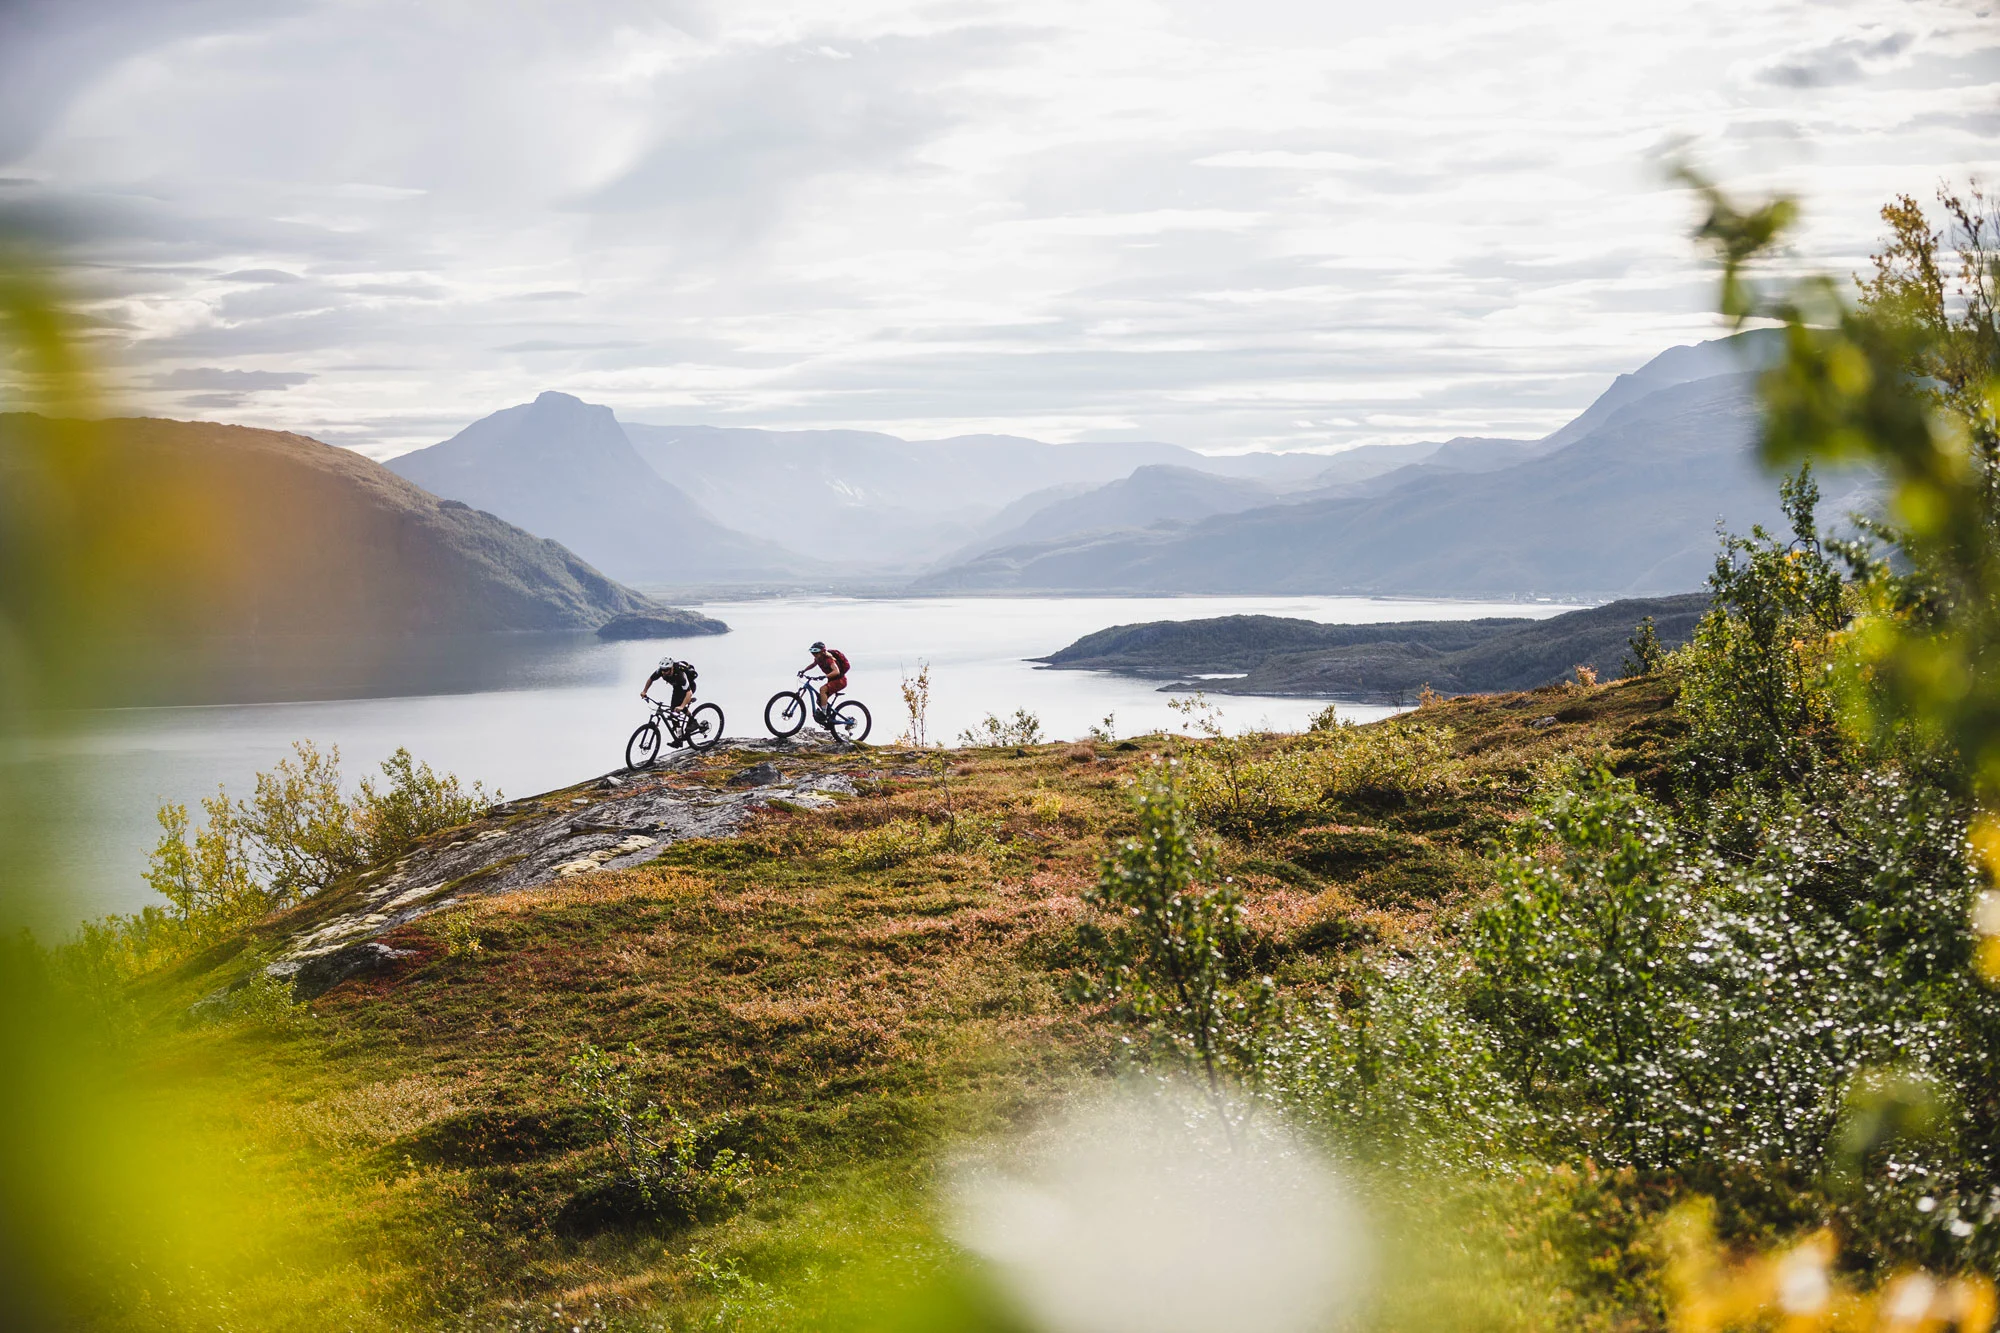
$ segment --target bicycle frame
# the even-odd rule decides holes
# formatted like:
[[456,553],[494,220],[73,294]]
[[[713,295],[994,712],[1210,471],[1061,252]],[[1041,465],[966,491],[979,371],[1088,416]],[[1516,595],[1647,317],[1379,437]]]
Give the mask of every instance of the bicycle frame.
[[653,719],[660,727],[663,737],[678,746],[685,742],[691,713],[687,707],[675,708],[668,702],[655,699],[649,693],[646,697],[653,707]]
[[[807,675],[802,677],[796,693],[808,710],[809,715],[817,726],[828,727],[832,704],[822,707],[818,691],[815,687],[816,683],[823,682],[828,678],[823,675]],[[840,693],[836,693],[832,698],[836,700],[840,698]]]

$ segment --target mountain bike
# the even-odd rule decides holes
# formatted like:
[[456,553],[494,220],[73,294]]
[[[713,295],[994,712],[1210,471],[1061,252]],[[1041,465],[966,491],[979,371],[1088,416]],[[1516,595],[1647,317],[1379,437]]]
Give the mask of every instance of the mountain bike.
[[691,710],[674,708],[661,700],[649,700],[653,705],[653,716],[634,731],[626,747],[626,767],[633,769],[646,768],[657,760],[663,743],[676,748],[687,745],[699,751],[711,749],[722,739],[724,722],[722,710],[713,703],[699,704]]
[[822,708],[814,684],[825,679],[824,675],[813,675],[801,671],[801,683],[796,689],[775,694],[767,703],[764,712],[765,725],[773,736],[782,738],[794,735],[802,728],[808,715],[837,740],[855,744],[865,741],[872,727],[872,716],[865,705],[856,700],[837,701],[829,708]]

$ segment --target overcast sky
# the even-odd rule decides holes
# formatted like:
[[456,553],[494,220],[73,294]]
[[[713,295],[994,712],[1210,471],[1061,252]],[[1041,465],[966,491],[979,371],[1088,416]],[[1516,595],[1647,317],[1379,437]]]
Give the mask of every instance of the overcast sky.
[[128,409],[294,429],[384,456],[446,437],[474,418],[552,387],[612,405],[629,421],[878,428],[914,438],[994,430],[1057,439],[1165,439],[1217,451],[1547,432],[1656,350],[1714,334],[1712,282],[1685,240],[1692,204],[1662,173],[1676,150],[1743,189],[1784,186],[1808,202],[1802,259],[1846,270],[1865,263],[1881,200],[2000,163],[2000,26],[1983,5],[1895,0],[1531,0],[1527,3],[1276,0],[619,3],[367,0],[15,0],[0,6],[0,207],[64,231]]

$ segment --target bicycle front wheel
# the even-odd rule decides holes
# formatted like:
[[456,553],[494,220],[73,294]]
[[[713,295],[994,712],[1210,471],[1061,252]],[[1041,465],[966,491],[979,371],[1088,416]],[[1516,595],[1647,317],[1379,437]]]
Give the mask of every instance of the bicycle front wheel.
[[832,712],[830,732],[838,740],[851,744],[859,744],[865,741],[872,727],[872,717],[866,706],[857,700],[848,700],[835,706]]
[[625,753],[627,768],[638,769],[648,767],[657,759],[661,744],[661,734],[657,722],[648,721],[635,730],[628,742]]
[[794,735],[803,727],[805,720],[805,710],[796,693],[782,692],[771,697],[764,711],[764,719],[767,729],[773,736],[782,738]]
[[687,743],[697,750],[705,751],[711,749],[723,738],[724,716],[719,706],[709,703],[698,706],[691,712],[686,732]]

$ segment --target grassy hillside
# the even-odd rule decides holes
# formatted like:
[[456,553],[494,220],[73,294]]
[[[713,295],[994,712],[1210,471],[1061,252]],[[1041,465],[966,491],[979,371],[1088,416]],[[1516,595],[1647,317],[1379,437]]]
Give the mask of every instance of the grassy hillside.
[[[879,1327],[884,1301],[937,1301],[947,1313],[905,1327],[998,1327],[975,1270],[935,1229],[940,1160],[969,1135],[1010,1132],[1119,1064],[1120,1028],[1064,996],[1100,854],[1133,827],[1127,784],[1166,749],[1194,758],[1214,743],[1152,739],[952,753],[940,765],[911,753],[719,753],[663,775],[661,796],[704,802],[783,775],[855,792],[815,803],[773,798],[730,837],[680,839],[647,863],[481,896],[478,873],[445,887],[463,904],[387,930],[392,963],[296,1007],[247,980],[303,932],[355,910],[390,867],[379,867],[146,985],[139,1000],[152,1045],[140,1104],[201,1106],[218,1168],[252,1195],[286,1201],[243,1267],[190,1298],[225,1302],[250,1327],[384,1326],[446,1318],[474,1327]],[[1447,740],[1430,782],[1354,789],[1301,816],[1214,832],[1214,869],[1245,888],[1254,962],[1295,999],[1339,996],[1352,959],[1445,938],[1490,885],[1483,847],[1520,815],[1535,774],[1559,755],[1588,755],[1647,780],[1658,776],[1676,730],[1668,687],[1650,681],[1459,701],[1424,709],[1420,728]],[[741,1199],[649,1216],[602,1181],[614,1158],[564,1076],[586,1042],[627,1056],[640,1085],[700,1126],[703,1155],[732,1149],[755,1168]],[[1617,1299],[1623,1277],[1539,1263],[1542,1222],[1528,1219],[1518,1255],[1502,1246],[1476,1264],[1509,1325]],[[459,855],[555,812],[589,832],[596,804],[628,799],[600,782],[511,803],[427,845]],[[1635,1226],[1623,1205],[1561,1224],[1575,1243]],[[1555,1178],[1525,1187],[1529,1213],[1597,1185]]]

